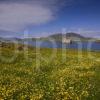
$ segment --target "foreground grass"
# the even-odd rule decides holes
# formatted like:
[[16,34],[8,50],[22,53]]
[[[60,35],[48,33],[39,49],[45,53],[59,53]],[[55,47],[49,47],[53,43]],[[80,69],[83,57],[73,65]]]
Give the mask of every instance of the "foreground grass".
[[[20,50],[17,57],[14,61],[10,62],[10,60],[7,61],[9,62],[6,62],[0,58],[0,100],[100,100],[100,64],[99,60],[100,56],[100,52],[90,52],[84,51],[83,50],[82,55],[81,59],[78,55],[77,50],[66,50],[63,54],[61,49],[58,49],[56,54],[50,61],[49,56],[51,55],[52,49],[40,49],[41,53],[37,52],[35,48],[29,48],[28,57],[26,60],[25,57],[23,50]],[[14,53],[13,52],[13,48],[11,47],[6,47],[8,48],[3,47],[2,50],[2,55],[6,58],[10,59]],[[36,68],[36,58],[38,56],[38,61],[40,61],[40,65],[39,68]],[[40,59],[38,55],[42,54],[41,55],[42,57],[46,59],[47,60]],[[89,52],[93,56],[92,58],[88,56]],[[62,59],[62,54],[65,59]]]

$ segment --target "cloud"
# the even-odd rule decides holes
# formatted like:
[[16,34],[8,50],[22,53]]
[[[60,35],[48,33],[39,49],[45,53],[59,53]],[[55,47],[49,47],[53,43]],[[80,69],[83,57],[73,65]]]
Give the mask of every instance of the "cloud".
[[5,30],[12,31],[16,31],[24,29],[28,26],[32,24],[33,25],[37,25],[41,24],[46,23],[54,19],[55,19],[56,12],[65,4],[65,1],[71,1],[69,0],[0,0],[0,29]]
[[34,24],[35,25],[48,22],[49,21],[53,19],[53,12],[49,9],[45,7],[44,7],[41,5],[40,4],[38,5],[32,4],[34,5],[26,4],[22,4],[13,3],[9,4],[0,4],[0,29],[8,30],[12,31],[10,30],[18,30],[25,27],[26,26],[30,24]]

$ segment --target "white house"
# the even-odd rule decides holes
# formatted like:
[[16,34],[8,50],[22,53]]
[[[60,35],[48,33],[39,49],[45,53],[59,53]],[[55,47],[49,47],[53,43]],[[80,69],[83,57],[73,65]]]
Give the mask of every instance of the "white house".
[[62,41],[62,43],[65,43],[70,44],[71,43],[71,39],[67,38],[63,38]]

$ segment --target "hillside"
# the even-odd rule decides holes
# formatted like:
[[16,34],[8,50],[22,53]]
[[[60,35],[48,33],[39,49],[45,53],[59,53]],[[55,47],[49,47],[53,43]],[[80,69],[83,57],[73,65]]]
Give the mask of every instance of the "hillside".
[[33,38],[35,37],[29,38],[23,38],[25,39],[16,38],[12,37],[14,38],[3,38],[5,37],[0,38],[0,41],[6,42],[10,43],[9,42],[11,43],[12,42],[16,43],[14,42],[22,44],[25,43],[31,45],[33,45],[36,41],[39,42],[37,41],[45,43],[48,42],[48,43],[53,40],[54,41],[57,43],[60,43],[58,42],[62,43],[63,41],[63,44],[66,40],[68,42],[65,42],[69,44],[70,43],[76,43],[80,41],[85,42],[92,41],[92,39],[95,43],[96,42],[100,43],[100,39],[93,38],[87,37],[85,37],[79,34],[75,33],[68,33],[64,34],[58,33],[59,34],[54,34],[47,37]]
[[55,38],[59,38],[63,37],[70,38],[74,37],[75,38],[86,38],[76,33],[67,33],[65,34],[57,34],[51,35],[48,37]]
[[47,37],[33,38],[23,39],[29,41],[30,40],[34,41],[38,40],[36,41],[44,41],[55,40],[57,42],[62,42],[63,37],[64,38],[73,40],[73,41],[78,39],[82,40],[86,40],[88,38],[84,38],[86,37],[80,35],[76,33],[68,33],[64,34],[58,33],[59,34],[54,34]]
[[21,35],[15,32],[3,30],[0,30],[0,37],[7,38],[8,37],[12,37],[12,34],[14,38],[15,37],[19,35]]
[[[61,49],[57,49],[57,53],[55,50],[54,57],[51,59],[49,59],[51,56],[52,49],[41,48],[39,53],[39,51],[36,52],[36,48],[29,48],[28,51],[23,51],[19,49],[19,51],[14,60],[10,60],[14,55],[14,51],[12,44],[6,44],[10,46],[9,47],[5,46],[2,47],[2,55],[5,59],[0,58],[0,100],[63,100],[90,100],[95,99],[93,100],[98,100],[98,98],[100,98],[99,92],[100,94],[100,84],[99,86],[100,80],[100,72],[99,74],[100,67],[100,63],[98,60],[100,56],[100,52],[89,52],[83,51],[82,54],[82,58],[79,59],[79,56],[77,50],[67,49],[67,50],[63,52],[63,57],[65,58],[66,56],[66,59],[62,59],[62,50]],[[89,58],[87,54],[89,54],[88,53],[95,56],[94,58]],[[40,59],[37,59],[42,57],[44,59],[38,60]]]
[[76,33],[68,33],[64,34],[57,34],[51,35],[47,38],[51,38],[57,41],[62,41],[63,38],[70,39],[73,41],[78,39],[82,40],[85,39],[83,40],[87,39],[85,37],[80,35]]

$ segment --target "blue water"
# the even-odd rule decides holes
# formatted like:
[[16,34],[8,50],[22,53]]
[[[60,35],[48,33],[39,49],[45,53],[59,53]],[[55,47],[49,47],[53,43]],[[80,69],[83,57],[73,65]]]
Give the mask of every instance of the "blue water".
[[73,42],[70,44],[65,44],[60,42],[52,43],[54,42],[44,41],[36,41],[38,42],[34,41],[28,41],[27,44],[32,46],[44,48],[68,48],[77,49],[81,49],[93,51],[95,50],[96,51],[100,51],[100,42]]

